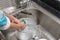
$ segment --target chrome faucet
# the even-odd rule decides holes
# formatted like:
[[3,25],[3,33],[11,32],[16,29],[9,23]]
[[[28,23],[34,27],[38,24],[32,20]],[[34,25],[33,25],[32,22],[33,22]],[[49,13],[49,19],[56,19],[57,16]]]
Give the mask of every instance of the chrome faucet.
[[20,7],[23,8],[27,7],[29,1],[32,1],[30,0],[21,0],[20,3]]
[[15,0],[16,6],[18,8],[26,8],[28,4],[31,0]]

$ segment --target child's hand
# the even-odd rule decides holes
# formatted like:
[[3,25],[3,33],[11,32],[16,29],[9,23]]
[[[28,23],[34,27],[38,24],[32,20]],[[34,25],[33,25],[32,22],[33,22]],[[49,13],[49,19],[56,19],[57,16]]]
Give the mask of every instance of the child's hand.
[[23,30],[25,27],[25,25],[16,18],[8,13],[9,12],[3,11],[5,12],[7,17],[10,19],[11,23],[10,28],[7,30],[12,29]]
[[14,30],[15,29],[19,31],[22,31],[25,27],[26,26],[22,23],[18,23],[18,24],[11,22],[10,29],[10,30]]
[[16,25],[15,27],[18,27],[16,29],[20,31],[24,29],[25,27],[25,25],[16,18],[15,18],[11,20],[11,24],[12,23]]

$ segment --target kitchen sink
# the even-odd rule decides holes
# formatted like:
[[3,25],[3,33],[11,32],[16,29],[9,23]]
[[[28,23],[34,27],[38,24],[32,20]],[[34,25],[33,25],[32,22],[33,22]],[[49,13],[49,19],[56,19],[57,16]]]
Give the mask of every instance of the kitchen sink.
[[[38,39],[44,38],[48,40],[56,40],[60,38],[59,34],[60,36],[60,26],[58,22],[58,20],[57,22],[55,18],[54,20],[55,16],[50,14],[48,14],[50,13],[45,10],[43,10],[43,8],[39,6],[35,3],[33,1],[33,5],[31,7],[31,5],[28,7],[24,9],[20,9],[16,10],[17,11],[12,14],[10,15],[12,15],[18,19],[20,20],[22,18],[31,18],[35,20],[33,21],[35,21],[37,25],[34,26],[36,27],[33,27],[36,31],[35,30],[36,34],[38,34],[37,38],[38,37],[40,38]],[[13,40],[13,38],[14,36],[16,40],[17,38],[15,36],[15,35],[11,37],[11,40]],[[37,29],[35,29],[35,28],[36,28]]]
[[[32,33],[35,32],[33,35],[35,34],[35,37],[32,37],[30,39],[36,40],[35,39],[37,37],[38,39],[57,40],[60,38],[60,20],[56,17],[53,15],[50,12],[46,11],[45,9],[38,5],[35,2],[32,2],[32,5],[30,5],[29,7],[23,9],[20,8],[15,10],[17,10],[10,14],[13,15],[15,17],[20,20],[21,18],[30,18],[33,19],[36,24],[36,25],[31,25],[29,26],[30,28],[28,29],[29,30],[29,29],[32,30]],[[17,35],[18,33],[16,30],[13,30],[13,31],[7,31],[7,32],[3,31],[4,32],[4,34],[7,34],[7,38],[8,40],[19,40],[19,38],[17,38],[18,35]],[[29,21],[29,20],[28,20]],[[34,30],[33,30],[34,29]],[[8,34],[7,33],[8,33]],[[28,34],[27,34],[28,35]],[[29,36],[28,37],[29,37]]]
[[[29,18],[33,19],[36,23],[36,26],[35,24],[33,28],[30,24],[29,28],[30,26],[31,28],[29,29],[33,31],[31,32],[34,32],[35,30],[36,35],[37,38],[38,36],[38,39],[44,39],[42,38],[49,40],[58,40],[60,37],[60,20],[58,20],[58,18],[53,15],[49,12],[45,10],[45,9],[38,5],[34,2],[31,3],[33,4],[28,7],[23,9],[20,9],[22,8],[16,9],[17,10],[10,14],[12,15],[18,19],[20,20],[22,18]],[[16,37],[18,33],[18,32],[14,30],[13,31],[9,31],[7,35],[7,39],[10,40],[20,40]],[[31,38],[29,39],[31,39],[35,40],[34,39],[33,37]],[[4,33],[5,34],[8,32]],[[31,29],[35,29],[33,30]],[[5,31],[4,30],[4,32],[5,32]]]
[[[43,27],[39,24],[42,24],[40,22],[42,21],[39,21],[43,18],[39,16],[45,15],[41,12],[41,11],[35,8],[26,8],[28,9],[21,10],[18,12],[13,14],[13,16],[19,19],[24,18],[30,18],[34,19],[34,21],[38,24],[34,26],[36,27],[32,26],[34,27],[31,27],[32,30],[32,28],[36,30],[35,33],[36,31],[36,36],[40,38],[38,39],[43,39],[52,40],[56,40],[54,36],[50,33]],[[17,40],[17,38],[15,36],[16,35],[12,36],[11,37],[10,36],[11,40],[13,40],[13,37],[15,37],[15,39]],[[32,32],[34,32],[33,29]],[[33,38],[34,37],[30,38],[33,39]],[[28,35],[28,34],[27,33],[27,35]]]
[[[27,9],[19,12],[13,15],[15,16],[15,17],[19,19],[22,18],[31,18],[35,20],[37,22],[38,17],[37,17],[39,13],[38,14],[39,10],[30,8],[31,9]],[[40,13],[41,13],[41,12],[40,11]]]

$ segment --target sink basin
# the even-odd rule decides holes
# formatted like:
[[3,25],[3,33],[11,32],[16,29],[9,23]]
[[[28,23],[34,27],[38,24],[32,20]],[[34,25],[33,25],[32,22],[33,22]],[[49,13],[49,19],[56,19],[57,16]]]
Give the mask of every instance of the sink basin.
[[[54,36],[46,30],[40,25],[40,20],[43,18],[39,16],[44,14],[40,11],[40,10],[32,8],[28,9],[23,10],[23,12],[21,12],[21,11],[13,15],[15,16],[15,17],[19,19],[22,18],[33,18],[37,24],[38,25],[40,26],[36,26],[36,27],[38,31],[35,32],[39,35],[39,38],[44,38],[48,40],[56,40]],[[31,15],[29,15],[30,12]]]
[[[33,5],[32,6],[30,5],[30,7],[27,8],[22,10],[19,9],[18,11],[16,11],[17,12],[12,14],[13,15],[17,18],[20,19],[20,18],[33,18],[37,24],[37,25],[39,25],[39,26],[36,26],[36,28],[38,31],[35,32],[39,35],[40,38],[45,38],[49,40],[56,40],[60,38],[60,24],[57,23],[56,20],[54,20],[55,17],[53,17],[53,15],[51,15],[50,13],[45,10],[42,7],[38,6],[36,3],[33,2]],[[15,35],[10,38],[13,39],[13,37],[15,37]],[[34,6],[33,8],[32,6]],[[35,7],[36,7],[36,8]],[[21,12],[22,11],[22,12]],[[38,33],[39,32],[39,33]]]
[[[60,24],[56,22],[53,18],[53,16],[49,14],[45,14],[44,12],[40,12],[42,11],[38,9],[40,8],[36,9],[38,8],[31,8],[26,10],[24,10],[30,13],[32,13],[32,16],[29,16],[32,18],[36,21],[37,25],[41,25],[43,29],[44,28],[46,30],[53,36],[51,39],[52,40],[53,37],[55,38],[58,39],[60,38]],[[50,37],[51,37],[51,36],[50,35]],[[47,38],[48,38],[48,37],[47,36]]]
[[21,18],[31,18],[35,20],[38,25],[40,20],[39,19],[39,15],[43,13],[41,12],[37,9],[33,8],[27,8],[29,9],[20,10],[20,12],[13,14],[16,18],[20,19]]
[[[36,32],[36,34],[38,34],[38,36],[37,37],[39,37],[39,38],[44,38],[48,40],[56,40],[60,38],[60,24],[59,24],[60,21],[59,21],[55,19],[55,16],[51,15],[51,13],[46,11],[44,8],[41,7],[41,6],[38,6],[36,3],[33,2],[32,5],[29,6],[30,6],[24,9],[19,9],[15,11],[13,14],[11,13],[11,15],[15,16],[17,19],[20,19],[20,18],[31,18],[34,19],[34,20],[37,23],[38,26],[36,26],[36,31],[35,32]],[[16,33],[16,32],[14,32],[12,34],[14,34],[13,36],[10,35],[11,37],[8,37],[8,39],[10,39],[10,40],[17,40],[16,34],[14,34],[14,33]],[[35,30],[35,27],[34,27]],[[15,13],[16,12],[16,13]],[[58,18],[57,18],[58,19]],[[5,31],[4,31],[5,32]],[[7,33],[7,32],[6,33]],[[9,34],[10,34],[10,33]]]

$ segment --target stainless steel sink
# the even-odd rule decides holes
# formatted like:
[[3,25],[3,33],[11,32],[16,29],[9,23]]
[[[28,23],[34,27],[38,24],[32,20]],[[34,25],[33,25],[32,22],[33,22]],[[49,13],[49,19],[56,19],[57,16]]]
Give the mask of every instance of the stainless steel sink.
[[[46,18],[42,18],[42,14],[43,16],[46,16],[39,10],[35,8],[32,8],[32,7],[31,8],[27,8],[28,9],[20,10],[20,12],[14,14],[14,16],[19,19],[21,18],[33,18],[35,20],[38,26],[35,27],[39,30],[35,32],[39,35],[39,38],[44,38],[48,40],[56,40],[55,37],[41,26],[42,25],[42,21]],[[30,16],[29,14],[31,14]],[[23,11],[21,12],[21,11]],[[44,19],[42,20],[42,19]],[[41,25],[40,25],[41,24]]]
[[[41,13],[38,9],[36,9],[32,8],[34,9],[30,8],[19,12],[13,15],[15,16],[15,17],[19,19],[22,18],[33,18],[37,23],[38,18],[38,14]],[[30,16],[30,14],[31,14],[31,15]]]
[[[40,25],[36,27],[39,31],[36,31],[37,35],[38,33],[39,32],[40,39],[41,38],[45,38],[49,40],[57,40],[60,36],[59,37],[60,33],[60,27],[59,29],[60,25],[54,20],[52,15],[48,14],[48,12],[43,11],[43,8],[39,8],[41,7],[33,3],[33,6],[31,6],[25,9],[21,10],[19,8],[18,12],[12,14],[17,18],[19,19],[22,18],[32,18],[36,21],[37,25]],[[35,6],[34,7],[34,5],[35,5]],[[35,7],[36,6],[38,7]],[[21,11],[22,11],[22,12],[21,13]],[[30,14],[31,14],[31,15],[30,16]]]
[[[12,15],[16,17],[17,19],[24,18],[30,18],[34,19],[37,24],[36,28],[36,30],[34,26],[34,29],[37,31],[35,31],[37,35],[38,33],[38,36],[36,37],[43,38],[44,38],[48,40],[56,40],[60,38],[60,20],[49,12],[45,10],[45,9],[38,5],[34,2],[31,3],[33,4],[28,7],[23,9],[20,8],[16,10],[16,11],[11,14]],[[9,35],[12,36],[10,38],[8,37],[9,40],[17,40],[16,34],[12,35],[14,36]],[[4,32],[5,32],[5,31],[4,30]],[[7,33],[7,32],[6,31],[6,33]]]

